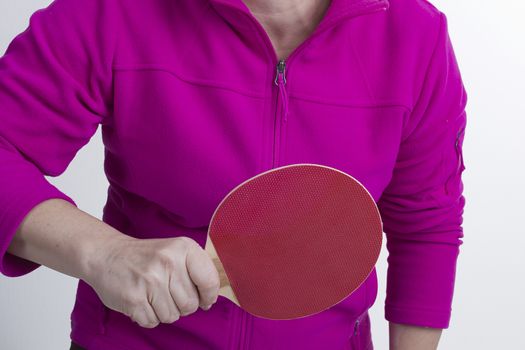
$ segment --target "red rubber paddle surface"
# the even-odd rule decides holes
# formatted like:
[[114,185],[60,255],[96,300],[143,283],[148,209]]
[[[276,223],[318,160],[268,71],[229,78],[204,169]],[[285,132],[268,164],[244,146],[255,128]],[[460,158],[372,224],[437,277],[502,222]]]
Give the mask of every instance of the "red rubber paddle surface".
[[218,206],[212,218],[208,232],[241,307],[252,315],[270,319],[294,319],[318,313],[338,303],[357,289],[372,271],[380,252],[382,236],[382,225],[378,209],[373,199],[364,187],[351,176],[333,168],[312,164],[299,164],[276,168],[260,174],[244,182],[231,191]]

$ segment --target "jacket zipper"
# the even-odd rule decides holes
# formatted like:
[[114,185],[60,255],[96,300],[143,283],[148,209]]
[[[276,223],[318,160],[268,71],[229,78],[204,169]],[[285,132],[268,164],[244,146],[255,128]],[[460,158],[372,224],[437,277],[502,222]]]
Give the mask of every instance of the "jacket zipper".
[[[285,87],[287,79],[286,76],[286,68],[294,58],[303,48],[307,46],[312,39],[319,35],[319,33],[332,26],[336,23],[348,17],[353,17],[388,9],[388,4],[381,3],[381,1],[371,1],[368,5],[352,13],[348,13],[338,16],[338,18],[332,22],[330,26],[326,25],[322,30],[317,30],[313,33],[294,49],[287,59],[278,59],[277,54],[269,37],[262,25],[252,16],[245,12],[243,12],[249,19],[260,33],[266,44],[265,45],[276,64],[276,75],[274,81],[278,88],[279,92],[276,97],[274,124],[274,137],[273,150],[272,167],[276,167],[279,162],[278,156],[280,152],[281,136],[281,117],[284,112],[283,122],[287,122],[288,110],[288,96]],[[245,318],[243,311],[241,320],[240,333],[239,349],[243,349],[246,344],[242,343],[247,326],[246,323],[251,316],[247,313]]]
[[241,313],[241,321],[240,319],[241,326],[239,338],[239,349],[243,349],[244,348],[243,344],[245,343],[245,334],[246,330],[245,323],[245,311],[243,310],[239,310]]
[[277,97],[277,104],[275,113],[274,128],[275,130],[274,135],[273,156],[272,167],[277,167],[279,160],[280,148],[281,142],[280,142],[282,131],[282,122],[286,123],[288,114],[288,98],[285,86],[286,84],[286,59],[280,59],[277,64],[276,69],[276,75],[274,80],[274,84],[278,87],[279,93]]
[[260,23],[250,15],[249,17],[254,23],[256,28],[260,31],[262,37],[265,41],[270,55],[273,56],[274,62],[277,61],[276,66],[276,75],[273,83],[277,86],[279,91],[276,98],[274,124],[274,137],[272,157],[272,169],[279,165],[282,141],[282,134],[283,122],[286,123],[289,112],[288,107],[288,95],[285,86],[287,81],[286,72],[286,68],[301,51],[317,36],[323,31],[331,27],[336,23],[348,17],[353,17],[361,15],[373,13],[382,10],[386,10],[389,6],[381,3],[380,1],[372,2],[366,7],[362,8],[354,13],[347,13],[338,17],[331,25],[326,25],[322,28],[317,30],[296,47],[286,59],[278,59],[277,54],[268,35]]

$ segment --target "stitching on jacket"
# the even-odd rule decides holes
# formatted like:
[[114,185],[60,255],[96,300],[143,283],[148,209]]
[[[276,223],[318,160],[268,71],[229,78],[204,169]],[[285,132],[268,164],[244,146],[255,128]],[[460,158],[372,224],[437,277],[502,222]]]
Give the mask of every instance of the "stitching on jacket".
[[[410,109],[412,115],[412,112],[418,104],[420,100],[425,89],[426,84],[429,77],[433,61],[434,61],[437,50],[439,43],[439,38],[441,37],[443,29],[443,23],[444,21],[442,12],[439,12],[439,26],[435,41],[433,47],[431,55],[426,67],[424,76],[420,88],[419,86],[419,91],[418,96],[414,102],[412,107]],[[403,129],[402,133],[404,136],[400,142],[404,142],[409,135],[404,135],[405,131]],[[412,131],[417,130],[419,123],[423,121],[423,117],[414,128]]]
[[266,98],[263,94],[252,91],[245,90],[245,91],[239,89],[235,87],[230,86],[226,84],[220,84],[216,82],[203,79],[198,79],[185,77],[178,73],[170,69],[160,65],[156,64],[149,64],[145,63],[143,64],[123,65],[119,65],[113,66],[113,71],[161,71],[166,72],[174,76],[183,81],[196,85],[200,85],[213,87],[228,90],[244,95],[251,97],[262,99]]
[[365,73],[361,60],[359,59],[359,55],[357,55],[354,45],[354,39],[353,41],[351,37],[349,45],[351,53],[357,63],[358,69],[365,83],[366,88],[369,96],[372,100],[376,101],[376,96],[371,88],[368,77]]
[[438,314],[448,315],[450,313],[451,309],[447,310],[435,308],[423,308],[419,307],[417,308],[411,307],[397,306],[393,306],[395,305],[389,303],[385,303],[385,307],[392,309],[399,310],[406,310],[417,311],[430,312]]
[[310,96],[294,93],[288,93],[289,98],[293,98],[302,100],[313,103],[317,103],[322,104],[339,106],[348,107],[376,108],[393,107],[400,107],[405,109],[410,112],[409,107],[404,104],[393,101],[377,101],[369,103],[361,103],[349,101],[328,100]]

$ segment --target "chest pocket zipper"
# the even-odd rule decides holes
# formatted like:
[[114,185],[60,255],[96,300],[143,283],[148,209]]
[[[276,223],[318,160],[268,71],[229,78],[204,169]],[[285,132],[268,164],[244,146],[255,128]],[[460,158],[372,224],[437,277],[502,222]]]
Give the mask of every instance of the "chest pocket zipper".
[[360,343],[360,334],[359,329],[360,323],[360,319],[355,320],[354,329],[353,338],[354,338],[353,342],[352,342],[356,349],[360,349],[361,348]]
[[456,151],[458,158],[458,167],[457,172],[461,172],[466,169],[465,168],[463,158],[462,146],[464,135],[465,129],[463,126],[458,132],[456,139],[455,145]]
[[456,162],[457,166],[456,166],[455,170],[447,179],[445,186],[446,193],[448,194],[452,193],[455,189],[451,186],[454,184],[454,178],[458,177],[465,169],[462,149],[463,139],[464,139],[465,127],[463,127],[457,132],[455,142]]

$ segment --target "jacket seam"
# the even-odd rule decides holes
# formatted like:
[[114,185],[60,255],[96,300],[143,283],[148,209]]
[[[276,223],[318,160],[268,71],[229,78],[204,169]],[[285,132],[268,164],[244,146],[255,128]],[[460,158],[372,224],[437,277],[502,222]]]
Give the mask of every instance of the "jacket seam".
[[363,103],[340,101],[330,101],[308,96],[295,93],[288,93],[288,97],[291,98],[303,100],[308,102],[329,105],[349,107],[375,108],[390,107],[400,107],[406,109],[410,114],[411,110],[410,107],[405,104],[396,102],[384,101],[375,101],[371,103]]
[[425,71],[425,75],[423,79],[422,83],[420,87],[418,97],[414,103],[414,105],[416,105],[420,99],[425,86],[427,82],[432,65],[432,64],[435,59],[436,54],[438,45],[439,43],[439,38],[441,37],[443,29],[443,16],[442,12],[439,12],[439,25],[436,37],[433,46],[432,52],[426,68]]
[[[413,105],[410,109],[410,115],[407,119],[405,125],[403,125],[403,129],[402,134],[403,136],[405,133],[405,128],[415,108],[419,102],[421,98],[429,77],[433,61],[435,60],[437,49],[439,42],[439,38],[441,37],[443,28],[443,13],[439,11],[439,25],[436,37],[434,41],[432,52],[428,61],[425,69],[425,73],[421,84],[419,88],[419,92],[417,97],[413,103]],[[402,138],[401,143],[409,136],[407,135]],[[414,130],[418,128],[415,126]],[[422,122],[422,119],[418,123]]]
[[352,55],[356,61],[360,73],[365,83],[365,84],[369,97],[375,101],[376,100],[376,96],[374,95],[369,82],[368,77],[365,73],[362,63],[357,54],[354,45],[354,41],[350,39],[350,48]]
[[[360,11],[366,10],[370,8],[372,8],[377,4],[385,3],[384,2],[384,0],[363,0],[361,1],[353,4],[351,8],[351,11],[355,11],[355,14],[350,18],[354,18],[363,15],[372,14],[367,12],[366,11],[361,13]],[[333,22],[337,22],[340,18],[345,16],[347,12],[345,10],[345,13],[333,17],[329,22],[325,23],[324,27],[329,27]],[[389,7],[388,2],[384,8],[385,10]]]
[[145,64],[121,65],[116,65],[111,68],[115,71],[162,71],[170,74],[183,81],[196,85],[208,86],[232,91],[246,96],[261,99],[267,98],[263,94],[251,91],[243,91],[228,85],[224,84],[220,84],[203,79],[198,79],[185,77],[178,73],[172,70],[162,66],[156,64],[152,64],[144,63]]

